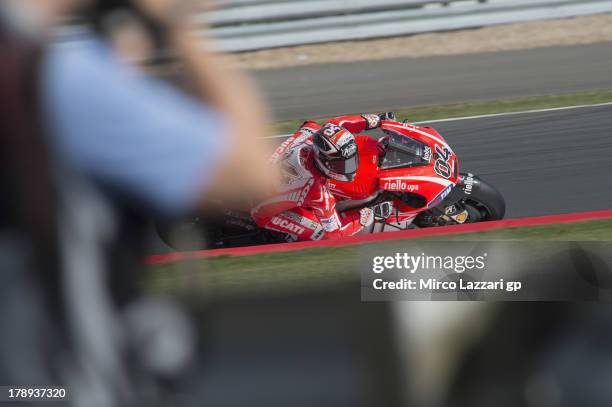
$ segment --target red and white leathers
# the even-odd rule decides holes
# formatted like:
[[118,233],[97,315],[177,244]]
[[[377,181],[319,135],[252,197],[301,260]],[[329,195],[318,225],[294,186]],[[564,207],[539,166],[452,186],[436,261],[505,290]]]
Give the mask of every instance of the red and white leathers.
[[[341,237],[354,235],[370,228],[374,221],[373,211],[369,208],[350,210],[339,214],[336,210],[336,200],[329,188],[329,179],[315,166],[312,135],[322,127],[314,121],[307,121],[292,136],[278,147],[270,158],[270,163],[279,165],[282,176],[282,186],[277,194],[261,202],[252,209],[251,215],[260,227],[286,234],[288,241],[307,240],[336,239]],[[377,115],[364,115],[362,116],[343,116],[332,119],[328,123],[335,124],[354,134],[377,127],[381,121]]]

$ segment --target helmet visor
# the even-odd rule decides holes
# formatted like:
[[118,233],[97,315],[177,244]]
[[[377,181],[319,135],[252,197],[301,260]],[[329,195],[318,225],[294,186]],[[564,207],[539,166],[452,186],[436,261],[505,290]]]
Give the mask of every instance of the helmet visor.
[[338,174],[349,175],[356,173],[358,168],[359,160],[359,156],[360,155],[356,154],[351,157],[346,159],[339,159],[331,160],[327,161],[327,168],[331,171]]

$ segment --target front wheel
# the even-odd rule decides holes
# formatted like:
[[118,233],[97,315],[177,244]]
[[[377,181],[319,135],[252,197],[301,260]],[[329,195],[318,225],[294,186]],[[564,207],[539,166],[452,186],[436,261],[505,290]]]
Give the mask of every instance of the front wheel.
[[436,207],[420,213],[415,220],[414,224],[419,227],[427,227],[480,222],[491,221],[503,219],[506,209],[505,201],[500,192],[491,185],[480,178],[470,173],[462,173],[460,176],[460,181],[451,192],[447,198]]
[[480,178],[470,173],[461,174],[461,181],[458,186],[463,193],[464,197],[462,201],[470,215],[467,222],[472,223],[486,221],[500,220],[504,218],[506,210],[506,206],[504,198],[498,190]]

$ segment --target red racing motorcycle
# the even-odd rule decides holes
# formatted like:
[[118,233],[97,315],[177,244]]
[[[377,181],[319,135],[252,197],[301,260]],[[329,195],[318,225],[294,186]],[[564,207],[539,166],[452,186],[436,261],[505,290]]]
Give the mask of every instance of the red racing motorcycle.
[[[434,128],[416,126],[407,122],[383,121],[380,127],[385,136],[378,138],[368,135],[356,135],[361,163],[354,180],[349,182],[330,180],[328,186],[337,200],[336,209],[340,212],[351,209],[376,206],[376,221],[368,233],[378,233],[410,229],[489,221],[503,219],[505,212],[505,202],[503,196],[492,186],[474,174],[460,172],[458,158],[444,138]],[[186,250],[232,247],[285,242],[285,236],[275,232],[260,229],[251,218],[247,211],[219,208],[213,215],[200,215],[176,222],[158,222],[157,229],[159,235],[165,243],[177,249]]]

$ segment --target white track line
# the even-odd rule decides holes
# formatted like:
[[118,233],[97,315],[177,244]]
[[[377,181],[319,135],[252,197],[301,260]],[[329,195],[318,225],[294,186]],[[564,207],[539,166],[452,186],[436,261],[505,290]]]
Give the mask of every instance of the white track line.
[[[605,103],[582,105],[578,105],[554,108],[538,109],[523,111],[481,115],[461,117],[413,122],[412,123],[417,125],[456,121],[468,120],[475,119],[488,118],[508,116],[525,114],[540,113],[551,112],[575,109],[600,107],[607,106],[612,106],[612,102],[605,102]],[[290,134],[286,134],[282,135],[278,135],[263,137],[267,139],[278,138],[285,138],[290,136]]]
[[612,102],[607,102],[603,103],[586,105],[579,105],[563,107],[531,110],[516,112],[511,112],[492,114],[452,118],[432,120],[417,122],[414,123],[416,124],[435,123],[466,120],[474,119],[487,118],[508,116],[524,114],[539,113],[559,111],[575,109],[608,106],[612,106]]

